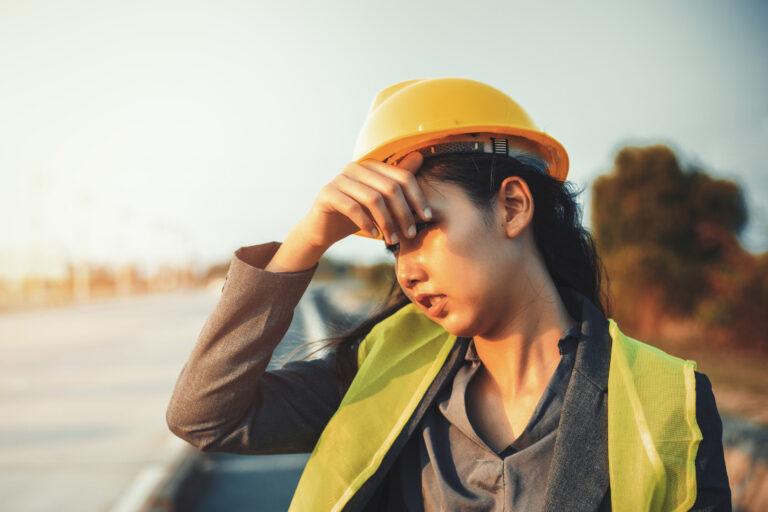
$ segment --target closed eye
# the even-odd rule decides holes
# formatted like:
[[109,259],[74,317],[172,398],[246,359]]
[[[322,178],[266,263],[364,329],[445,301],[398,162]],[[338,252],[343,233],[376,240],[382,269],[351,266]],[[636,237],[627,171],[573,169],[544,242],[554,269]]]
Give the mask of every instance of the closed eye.
[[[430,227],[436,222],[432,221],[427,221],[425,222],[417,222],[415,225],[417,234],[421,232],[421,231]],[[385,249],[391,254],[395,255],[399,252],[400,244],[396,243],[397,244],[390,244],[385,246]]]
[[399,243],[395,244],[390,244],[385,246],[385,249],[391,254],[395,255],[399,250]]

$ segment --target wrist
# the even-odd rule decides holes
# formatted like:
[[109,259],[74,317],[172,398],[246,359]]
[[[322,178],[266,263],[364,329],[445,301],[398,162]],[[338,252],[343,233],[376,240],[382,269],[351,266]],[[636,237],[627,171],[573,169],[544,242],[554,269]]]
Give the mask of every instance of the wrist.
[[313,243],[310,238],[306,236],[300,228],[300,226],[296,226],[289,233],[279,248],[265,268],[265,270],[275,272],[295,272],[308,270],[314,267],[318,262],[327,249],[327,247]]

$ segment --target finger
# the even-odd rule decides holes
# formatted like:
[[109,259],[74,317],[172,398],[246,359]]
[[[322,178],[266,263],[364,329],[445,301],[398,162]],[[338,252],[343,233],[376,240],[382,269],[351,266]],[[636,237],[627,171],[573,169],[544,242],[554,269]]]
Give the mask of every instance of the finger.
[[378,238],[379,234],[374,223],[359,203],[335,187],[329,187],[328,192],[328,200],[337,210],[348,218],[361,229],[365,231],[375,238]]
[[383,236],[388,243],[396,243],[399,241],[396,234],[397,230],[397,226],[392,217],[389,208],[385,199],[379,191],[371,187],[366,184],[341,174],[334,181],[336,186],[340,191],[359,203],[365,208],[378,226]]
[[[415,176],[416,171],[420,168],[423,162],[423,156],[418,152],[413,152],[406,156],[399,166],[393,166],[373,160],[365,160],[361,165],[368,169],[374,170],[396,181],[400,186],[412,210],[423,220],[428,221],[432,219],[432,212],[421,188]],[[349,170],[355,172],[354,167]]]
[[423,163],[423,155],[419,151],[415,151],[408,154],[397,166],[397,167],[405,169],[415,174],[419,169]]
[[[415,219],[411,211],[412,209],[404,194],[403,188],[399,182],[385,175],[374,170],[371,170],[363,166],[356,166],[358,167],[345,169],[342,173],[342,176],[360,183],[380,193],[386,202],[390,212],[394,215],[399,226],[400,232],[409,238],[415,237],[416,233]],[[408,174],[398,170],[400,175],[404,176]],[[414,179],[411,174],[411,179]]]
[[415,206],[415,211],[419,213],[420,217],[424,220],[432,220],[432,212],[420,186],[414,176],[423,164],[424,158],[421,152],[415,151],[408,154],[398,166],[412,172],[413,179],[408,178],[408,183],[405,188],[408,197],[411,204]]

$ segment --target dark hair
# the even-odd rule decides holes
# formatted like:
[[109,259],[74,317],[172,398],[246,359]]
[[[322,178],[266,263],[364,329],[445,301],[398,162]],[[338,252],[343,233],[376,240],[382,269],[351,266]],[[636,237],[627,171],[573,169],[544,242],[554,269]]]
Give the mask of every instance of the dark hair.
[[[581,224],[581,211],[575,200],[581,191],[575,190],[570,182],[561,182],[547,174],[546,165],[541,158],[527,153],[514,156],[473,153],[456,153],[426,157],[416,176],[428,181],[453,183],[461,187],[471,201],[484,212],[490,213],[494,200],[503,180],[511,176],[518,176],[526,182],[532,194],[535,207],[532,221],[534,240],[555,285],[558,289],[566,287],[575,289],[587,298],[605,315],[609,314],[609,296],[602,290],[604,270],[591,235]],[[356,347],[375,325],[401,308],[409,302],[393,275],[392,288],[379,309],[357,326],[340,336],[329,338],[326,346],[336,351],[336,374],[340,392],[346,389],[357,371]]]

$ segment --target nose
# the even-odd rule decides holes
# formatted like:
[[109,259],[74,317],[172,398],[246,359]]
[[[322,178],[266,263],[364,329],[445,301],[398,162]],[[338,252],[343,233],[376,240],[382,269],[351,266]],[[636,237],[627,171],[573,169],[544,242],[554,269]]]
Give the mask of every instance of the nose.
[[419,283],[424,282],[427,278],[427,274],[425,269],[420,260],[419,251],[402,251],[403,244],[401,244],[401,251],[396,261],[396,273],[398,281],[402,288],[409,290],[413,289]]

